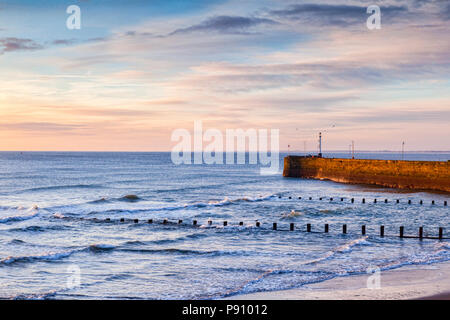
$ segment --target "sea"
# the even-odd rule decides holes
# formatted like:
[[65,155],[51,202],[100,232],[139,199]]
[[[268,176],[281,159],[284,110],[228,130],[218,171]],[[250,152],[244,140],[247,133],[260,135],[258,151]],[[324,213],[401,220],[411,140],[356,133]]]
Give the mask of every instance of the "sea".
[[[219,299],[249,293],[298,288],[335,278],[399,268],[408,265],[433,265],[450,260],[450,230],[449,207],[443,203],[449,200],[449,194],[408,191],[314,180],[281,177],[284,153],[280,155],[280,173],[272,175],[261,175],[259,166],[254,164],[174,165],[169,153],[83,152],[0,152],[0,299]],[[448,161],[450,152],[404,153],[405,160]],[[389,152],[356,152],[356,158],[386,159],[401,160],[402,154]],[[398,237],[400,225],[404,227],[404,235],[416,236],[421,226],[425,237],[437,237],[439,228],[443,227],[443,240]],[[348,153],[324,153],[326,157],[349,157]],[[380,238],[379,231],[383,224],[386,236]],[[361,225],[366,225],[366,235],[361,234]],[[347,224],[347,234],[342,232],[343,224]],[[329,225],[329,233],[324,232],[325,223]],[[311,232],[306,232],[307,224],[311,224]],[[277,223],[277,230],[273,230],[273,223]],[[291,222],[295,230],[290,231]]]

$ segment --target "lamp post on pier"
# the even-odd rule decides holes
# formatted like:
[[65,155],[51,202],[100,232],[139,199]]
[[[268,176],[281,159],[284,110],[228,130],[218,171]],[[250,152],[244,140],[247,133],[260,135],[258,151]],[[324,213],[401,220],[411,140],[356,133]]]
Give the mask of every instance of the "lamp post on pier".
[[323,133],[319,132],[319,152],[318,157],[321,158],[322,158],[322,134]]

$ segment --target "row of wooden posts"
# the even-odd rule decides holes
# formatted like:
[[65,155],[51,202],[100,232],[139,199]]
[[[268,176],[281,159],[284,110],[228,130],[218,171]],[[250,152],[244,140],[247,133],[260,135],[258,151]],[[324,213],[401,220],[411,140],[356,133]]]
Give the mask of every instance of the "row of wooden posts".
[[[424,236],[424,227],[419,227],[418,236],[407,235],[406,236],[404,232],[405,230],[404,226],[400,226],[399,231],[399,235],[395,237],[404,238],[433,239],[440,239],[438,240],[448,239],[443,237],[444,230],[443,226],[438,228],[438,237],[428,236]],[[173,222],[169,222],[169,219],[164,219],[161,224],[182,224],[183,220],[179,219],[177,223]],[[380,226],[379,235],[381,237],[385,237],[385,226]],[[284,230],[278,229],[278,225],[275,221],[272,225],[272,230],[286,231],[288,230]],[[342,224],[342,233],[347,235],[347,224]],[[308,223],[306,226],[306,232],[313,232],[311,224]],[[361,229],[361,234],[366,236],[366,226],[362,224]],[[294,223],[290,223],[289,227],[289,231],[296,231]],[[323,233],[329,233],[329,224],[325,224]],[[198,226],[198,221],[193,219],[192,224],[194,226]],[[262,224],[258,221],[256,221],[255,226],[259,228]],[[155,222],[153,219],[148,219],[147,223],[151,224]],[[223,221],[223,226],[228,226],[228,221]],[[139,223],[139,219],[131,219],[135,223]],[[208,225],[212,227],[212,220],[208,220]],[[125,218],[121,218],[120,222],[124,223],[126,221]],[[244,226],[244,221],[239,222],[239,226]],[[105,221],[109,222],[112,220],[107,217]],[[298,229],[297,229],[297,231],[303,231]],[[320,232],[315,231],[316,234]]]
[[[351,198],[350,200],[352,204],[353,203],[355,202],[355,198]],[[425,201],[421,200],[420,199],[419,203],[421,206],[424,202]],[[432,199],[431,204],[434,205],[436,204],[435,200],[433,200]],[[366,199],[364,198],[362,198],[362,203],[366,203]],[[333,202],[334,198],[330,196],[329,200]],[[343,202],[345,198],[341,197],[339,201]],[[384,203],[388,203],[389,201],[388,199],[384,199]],[[396,204],[400,203],[400,199],[396,199]],[[408,199],[408,204],[412,204],[412,200]],[[373,203],[377,203],[378,201],[379,200],[375,199],[374,198]],[[444,201],[444,206],[447,206],[447,201]],[[290,196],[289,195],[288,199],[292,199],[294,197]],[[323,200],[324,198],[325,197],[320,197],[319,200]],[[303,198],[300,196],[297,198],[300,200]],[[309,200],[313,200],[313,198],[309,196]],[[278,196],[279,199],[283,198],[281,197],[283,196]]]
[[[399,237],[402,238],[414,238],[425,239],[423,238],[430,239],[440,239],[440,240],[444,239],[443,234],[444,229],[443,227],[439,227],[439,236],[437,237],[424,236],[423,229],[424,231],[423,227],[419,227],[419,229],[418,236],[408,236],[404,234],[404,226],[400,226],[399,231]],[[381,225],[383,226],[380,226],[380,234],[379,232],[380,237],[384,237],[385,235],[385,226]],[[347,225],[343,223],[342,228],[342,232],[343,234],[347,234]],[[366,226],[362,224],[361,229],[361,233],[362,235],[366,235]],[[324,229],[324,233],[328,233],[329,231],[329,224],[325,224]],[[290,223],[290,231],[294,231],[295,229],[295,225],[294,223]],[[307,224],[306,227],[307,227],[306,232],[312,232],[311,229],[311,224]],[[277,223],[273,223],[273,227],[272,228],[273,230],[277,230]]]

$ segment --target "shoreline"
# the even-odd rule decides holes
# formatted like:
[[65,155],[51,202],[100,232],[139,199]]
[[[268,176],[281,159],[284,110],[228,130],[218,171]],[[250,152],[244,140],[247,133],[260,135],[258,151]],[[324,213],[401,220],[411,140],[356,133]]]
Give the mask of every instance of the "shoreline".
[[433,300],[437,299],[442,300],[450,300],[450,261],[446,261],[427,265],[408,265],[395,269],[380,271],[380,289],[367,289],[367,282],[370,274],[343,276],[317,283],[305,285],[299,288],[275,291],[244,294],[226,298],[225,300],[403,300],[418,299]]

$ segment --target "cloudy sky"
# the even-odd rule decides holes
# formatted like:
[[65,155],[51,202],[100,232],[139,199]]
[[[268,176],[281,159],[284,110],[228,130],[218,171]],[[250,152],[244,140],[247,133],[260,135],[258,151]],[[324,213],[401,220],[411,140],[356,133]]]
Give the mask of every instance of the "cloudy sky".
[[[244,0],[132,0],[124,1],[0,0],[0,150],[118,150],[155,151],[170,150],[174,143],[170,141],[172,131],[179,128],[193,129],[193,120],[202,120],[204,128],[280,129],[280,148],[316,150],[318,131],[324,131],[324,149],[347,150],[353,139],[359,150],[400,150],[402,141],[406,141],[406,150],[450,150],[450,2],[446,0],[324,1]],[[66,29],[66,8],[73,3],[81,7],[81,30]],[[368,30],[366,8],[372,4],[381,6],[381,30]]]

